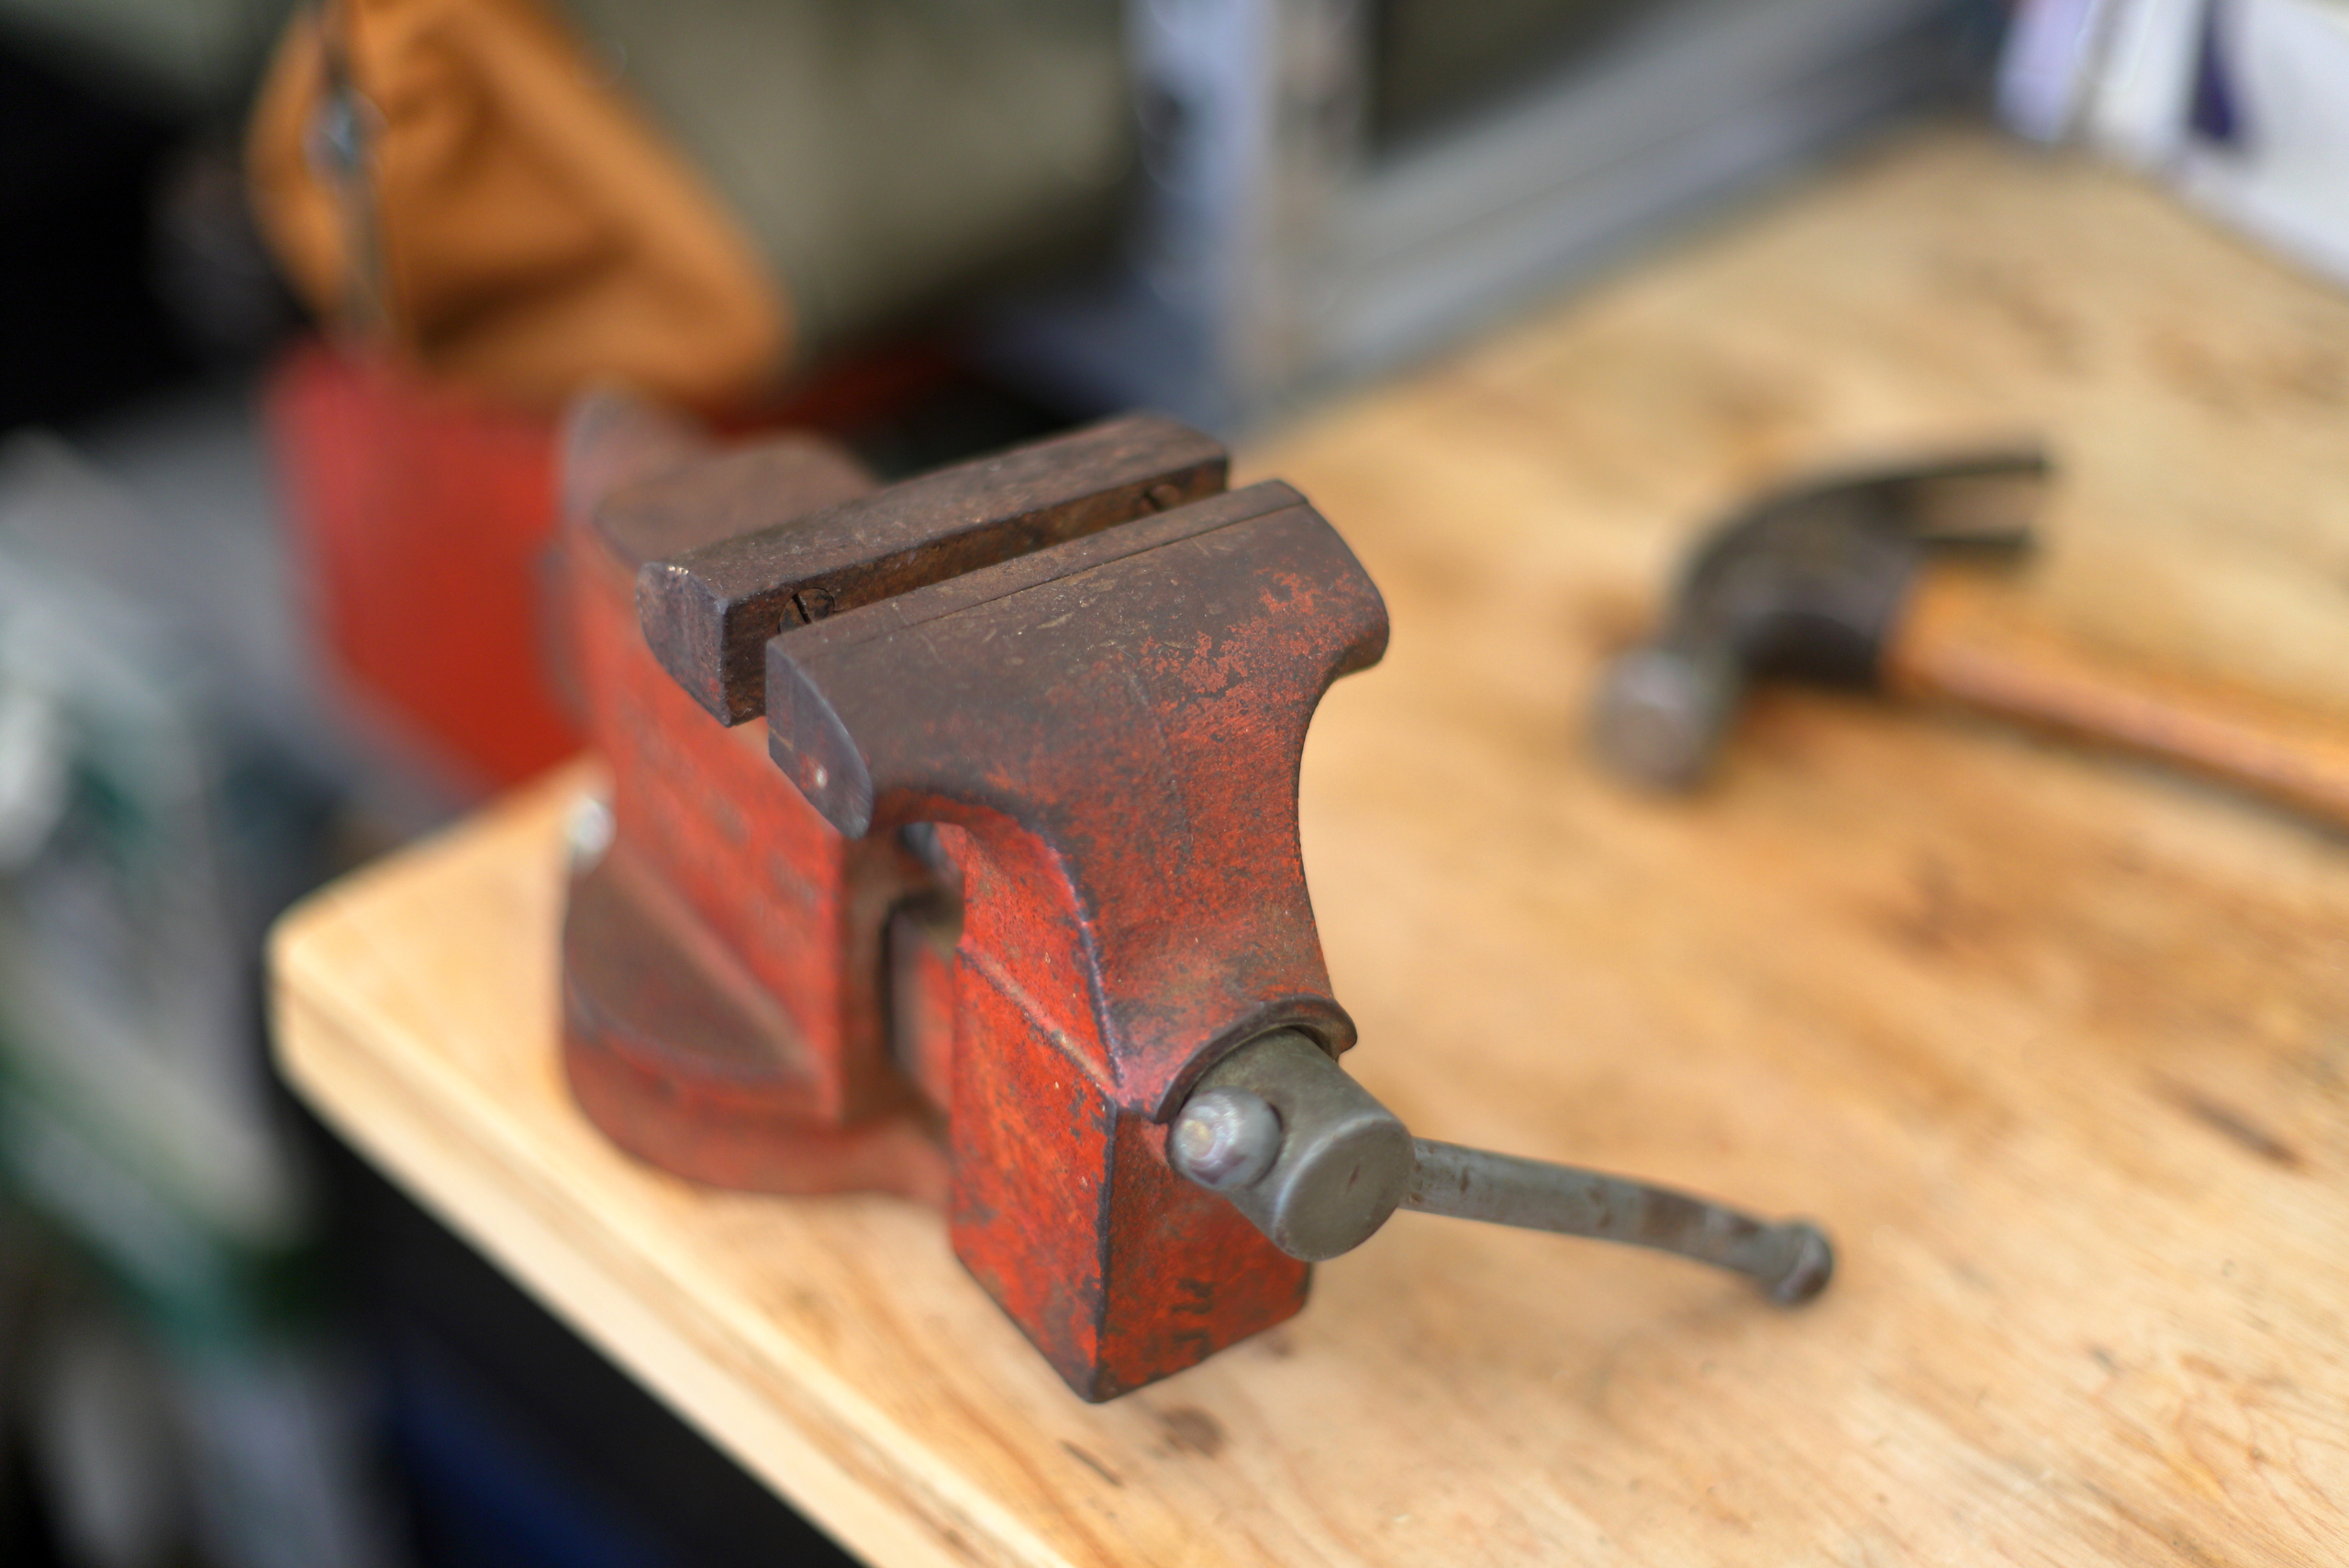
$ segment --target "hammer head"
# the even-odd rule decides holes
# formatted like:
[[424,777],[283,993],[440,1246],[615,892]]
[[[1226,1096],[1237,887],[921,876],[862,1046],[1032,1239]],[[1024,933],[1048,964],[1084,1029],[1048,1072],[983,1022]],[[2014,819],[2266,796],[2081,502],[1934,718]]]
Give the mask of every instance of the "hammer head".
[[1914,578],[1930,552],[1955,550],[1996,557],[2017,557],[2032,543],[2030,527],[2051,467],[2037,449],[2010,449],[1871,472],[1808,479],[1743,505],[1707,532],[1687,565],[1656,635],[1613,659],[1604,671],[1591,717],[1591,742],[1602,763],[1631,783],[1657,791],[1686,790],[1702,781],[1749,680],[1772,675],[1851,686],[1872,685]]

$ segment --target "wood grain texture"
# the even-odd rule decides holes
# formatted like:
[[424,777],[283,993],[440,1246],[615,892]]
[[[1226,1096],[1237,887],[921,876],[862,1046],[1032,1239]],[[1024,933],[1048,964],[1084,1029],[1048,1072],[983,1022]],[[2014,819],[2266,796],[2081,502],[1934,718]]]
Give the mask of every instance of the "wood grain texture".
[[1894,695],[1958,704],[1994,717],[2018,719],[2087,743],[2120,747],[2313,814],[2333,825],[2349,827],[2349,722],[2330,712],[2278,700],[2268,693],[2112,654],[2016,615],[2009,590],[1965,571],[1928,572],[1911,591],[1880,663],[1884,684]]
[[2067,463],[2047,552],[2022,589],[2052,624],[2334,706],[2349,706],[2349,303],[2285,273],[2115,175],[1952,133],[1899,145],[1470,350],[1294,428],[1244,466],[1295,482],[1350,539],[1389,600],[1395,636],[1386,664],[1331,691],[1304,758],[1304,848],[1335,986],[1363,1030],[1348,1065],[1423,1135],[1614,1167],[1826,1220],[1842,1246],[1842,1275],[1815,1307],[1781,1315],[1731,1281],[1657,1257],[1410,1215],[1319,1274],[1302,1317],[1165,1384],[1101,1408],[1074,1401],[952,1262],[938,1217],[892,1199],[770,1200],[697,1192],[618,1156],[572,1112],[555,1070],[553,942],[565,778],[314,899],[280,930],[281,1047],[290,1075],[330,1118],[615,1357],[876,1563],[2303,1563],[2349,1561],[2349,844],[2291,816],[2005,728],[1798,692],[1758,696],[1715,788],[1691,804],[1652,803],[1609,786],[1576,752],[1580,708],[1601,651],[1636,632],[1688,529],[1764,479],[1874,454],[2043,430]]

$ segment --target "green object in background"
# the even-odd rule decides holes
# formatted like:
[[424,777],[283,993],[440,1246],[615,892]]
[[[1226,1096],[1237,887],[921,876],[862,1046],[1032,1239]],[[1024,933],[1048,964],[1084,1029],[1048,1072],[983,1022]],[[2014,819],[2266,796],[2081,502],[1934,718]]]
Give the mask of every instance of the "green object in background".
[[0,1220],[52,1256],[49,1280],[17,1291],[50,1306],[8,1316],[20,1374],[0,1388],[0,1445],[18,1434],[66,1544],[95,1561],[195,1561],[219,1568],[384,1568],[395,1559],[363,1474],[361,1411],[338,1365],[322,1305],[308,1191],[273,1109],[257,1018],[260,937],[284,896],[314,879],[327,819],[327,792],[237,715],[206,650],[167,626],[169,606],[133,600],[61,557],[113,529],[136,544],[154,525],[60,442],[21,439],[0,450]]

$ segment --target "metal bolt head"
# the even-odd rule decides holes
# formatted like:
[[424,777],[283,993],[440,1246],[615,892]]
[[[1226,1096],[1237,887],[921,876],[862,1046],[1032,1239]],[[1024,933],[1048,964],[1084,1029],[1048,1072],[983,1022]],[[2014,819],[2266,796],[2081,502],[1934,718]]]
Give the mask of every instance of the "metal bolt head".
[[1219,1192],[1249,1185],[1272,1168],[1281,1151],[1283,1132],[1280,1118],[1263,1097],[1243,1089],[1226,1087],[1205,1090],[1190,1098],[1168,1135],[1168,1155],[1177,1171],[1197,1184]]
[[[1227,1198],[1283,1251],[1308,1262],[1320,1262],[1352,1250],[1381,1227],[1402,1200],[1413,1170],[1413,1140],[1398,1119],[1344,1073],[1319,1045],[1300,1032],[1284,1029],[1268,1033],[1230,1053],[1208,1071],[1170,1129],[1169,1156],[1178,1173]],[[1216,1159],[1223,1179],[1212,1180],[1191,1162],[1194,1155]],[[1196,1130],[1185,1128],[1198,1112]]]

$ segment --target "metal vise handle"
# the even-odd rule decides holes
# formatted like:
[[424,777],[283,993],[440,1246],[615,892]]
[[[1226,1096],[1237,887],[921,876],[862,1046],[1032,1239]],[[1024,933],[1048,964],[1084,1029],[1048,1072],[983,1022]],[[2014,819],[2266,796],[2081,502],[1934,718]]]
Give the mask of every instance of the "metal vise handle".
[[1284,1031],[1252,1041],[1209,1070],[1174,1119],[1166,1142],[1171,1163],[1186,1178],[1225,1196],[1282,1250],[1312,1262],[1335,1256],[1367,1240],[1397,1207],[1648,1247],[1747,1275],[1781,1306],[1805,1303],[1823,1290],[1833,1272],[1833,1249],[1821,1229],[1807,1220],[1766,1221],[1709,1200],[1606,1173],[1412,1138],[1401,1121],[1302,1034]]

